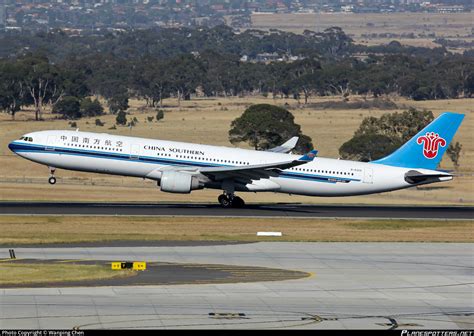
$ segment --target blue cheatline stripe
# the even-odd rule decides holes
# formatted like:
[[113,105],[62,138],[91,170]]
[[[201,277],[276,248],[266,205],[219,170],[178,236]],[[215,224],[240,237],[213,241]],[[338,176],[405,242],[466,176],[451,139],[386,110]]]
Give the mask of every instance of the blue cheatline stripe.
[[[10,149],[16,153],[32,153],[55,154],[90,157],[126,161],[134,161],[151,164],[157,164],[178,166],[213,167],[219,167],[223,166],[228,167],[233,167],[232,165],[216,164],[183,160],[167,159],[139,155],[138,159],[130,159],[130,154],[113,153],[90,150],[60,147],[50,147],[55,149],[53,150],[46,150],[45,146],[40,145],[16,143],[12,142],[9,146]],[[361,179],[356,179],[340,177],[316,175],[300,173],[282,172],[279,177],[292,179],[296,179],[317,182],[331,183],[333,184],[337,183],[335,180],[352,182],[351,181],[357,182]]]
[[157,164],[180,165],[186,165],[202,167],[210,167],[229,166],[227,165],[213,164],[183,160],[179,160],[160,158],[151,157],[140,155],[138,159],[130,159],[131,154],[125,154],[105,152],[72,148],[56,147],[50,147],[55,149],[53,150],[46,150],[45,146],[37,145],[23,144],[11,143],[9,147],[13,151],[17,153],[24,152],[40,152],[46,154],[56,154],[80,156],[120,160],[130,161],[134,160],[146,163]]

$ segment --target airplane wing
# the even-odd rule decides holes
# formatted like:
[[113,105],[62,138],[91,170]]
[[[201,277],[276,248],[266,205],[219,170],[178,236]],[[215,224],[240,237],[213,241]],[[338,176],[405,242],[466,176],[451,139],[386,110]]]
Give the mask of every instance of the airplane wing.
[[317,151],[313,150],[296,160],[256,165],[227,167],[204,167],[199,169],[199,172],[214,181],[220,181],[228,179],[238,180],[243,183],[249,183],[253,180],[265,179],[271,177],[275,177],[279,176],[282,170],[308,163],[312,161],[317,156]]
[[283,144],[282,145],[266,150],[269,152],[284,153],[288,153],[295,148],[296,145],[299,139],[299,137],[295,136],[290,139]]

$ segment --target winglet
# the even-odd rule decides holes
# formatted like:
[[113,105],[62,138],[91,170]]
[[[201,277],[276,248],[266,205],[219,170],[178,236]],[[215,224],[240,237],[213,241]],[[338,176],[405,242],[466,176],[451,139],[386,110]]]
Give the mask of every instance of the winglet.
[[312,150],[297,160],[301,161],[305,161],[310,162],[314,160],[314,159],[317,155],[318,151],[316,150]]
[[294,149],[299,139],[298,135],[290,139],[283,144],[279,146],[269,149],[266,151],[272,152],[283,153],[287,153]]

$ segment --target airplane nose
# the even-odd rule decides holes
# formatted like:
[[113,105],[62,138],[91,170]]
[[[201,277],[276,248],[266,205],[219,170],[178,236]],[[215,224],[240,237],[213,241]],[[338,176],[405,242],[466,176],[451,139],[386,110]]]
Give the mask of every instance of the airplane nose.
[[11,151],[15,153],[15,145],[12,141],[11,143],[9,143],[8,147]]

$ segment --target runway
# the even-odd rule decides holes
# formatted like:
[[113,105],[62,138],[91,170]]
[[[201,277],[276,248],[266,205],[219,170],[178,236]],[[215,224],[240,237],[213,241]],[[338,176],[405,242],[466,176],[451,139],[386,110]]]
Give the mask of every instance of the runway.
[[[473,274],[473,244],[410,243],[325,243],[262,242],[247,244],[179,246],[115,247],[15,248],[17,258],[99,260],[145,260],[149,262],[264,267],[309,272],[312,276],[295,280],[242,283],[145,286],[127,286],[0,289],[0,329],[98,329],[141,329],[171,329],[182,328],[227,329],[303,328],[318,329],[472,329],[474,325]],[[1,248],[0,258],[8,258],[8,248]]]
[[224,209],[216,204],[159,203],[155,204],[143,203],[94,203],[86,202],[82,203],[60,202],[0,202],[0,214],[7,215],[95,215],[132,216],[179,216],[202,217],[278,217],[319,218],[383,218],[406,219],[410,218],[425,219],[474,219],[474,207],[438,206],[377,206],[355,205],[342,206],[336,205],[282,204],[251,204],[241,209]]

